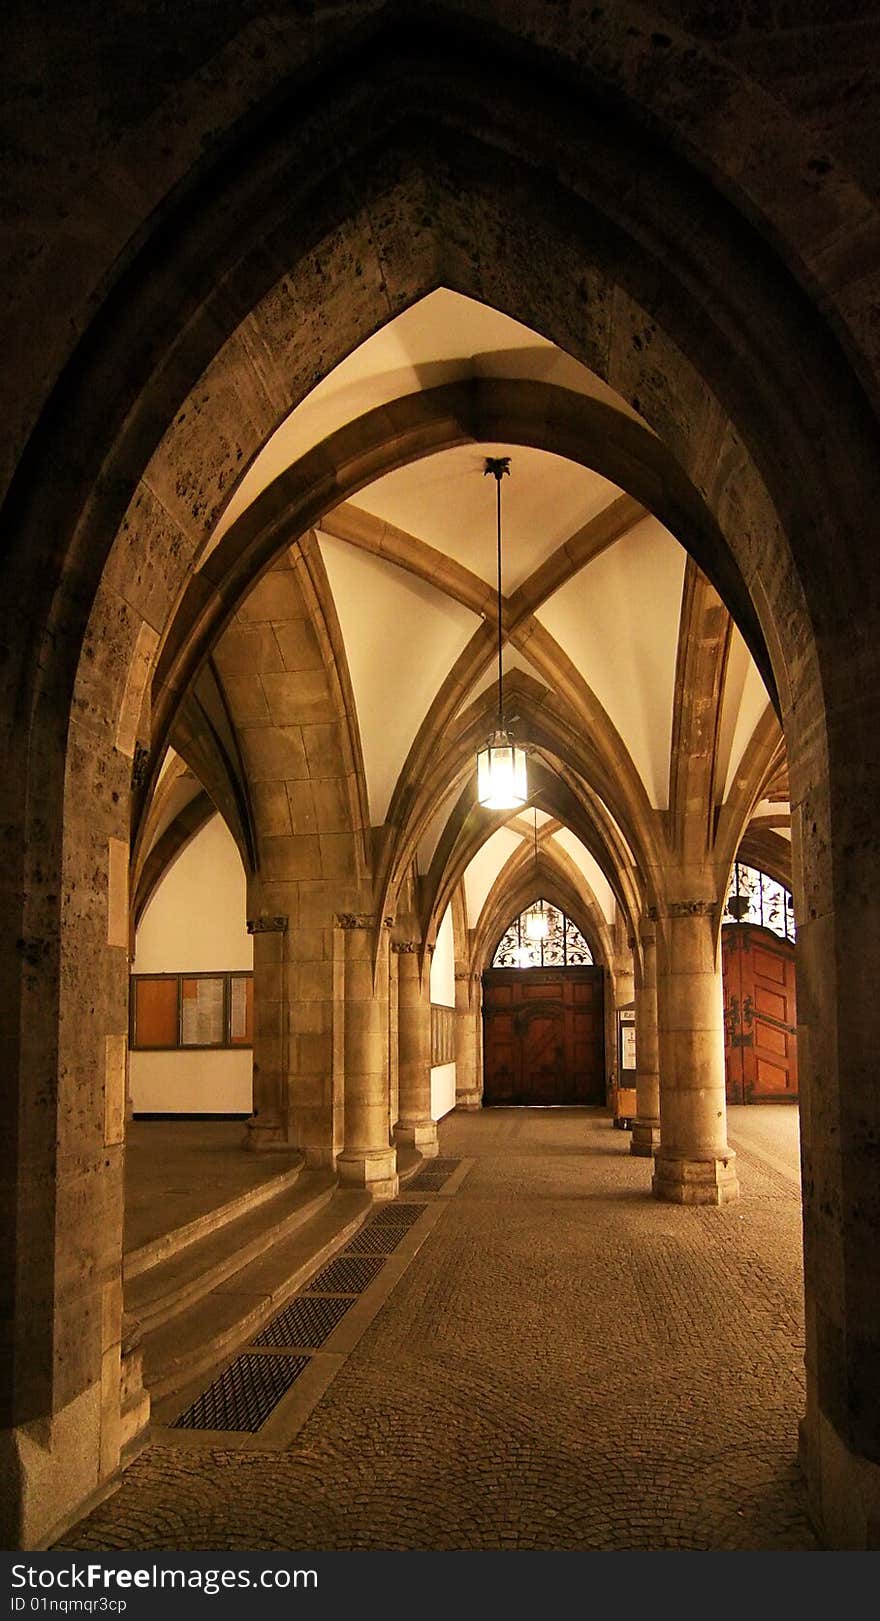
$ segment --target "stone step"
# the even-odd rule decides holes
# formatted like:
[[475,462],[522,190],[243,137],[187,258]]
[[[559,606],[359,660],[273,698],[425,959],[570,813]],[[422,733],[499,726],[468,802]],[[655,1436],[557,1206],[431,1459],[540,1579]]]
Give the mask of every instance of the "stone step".
[[216,1208],[206,1212],[139,1247],[126,1252],[123,1259],[123,1275],[126,1283],[182,1250],[250,1211],[257,1208],[294,1186],[304,1168],[304,1160],[300,1156],[294,1164],[287,1164],[284,1170],[247,1189]]
[[221,1286],[224,1282],[310,1221],[332,1198],[336,1185],[335,1174],[328,1170],[303,1171],[291,1184],[289,1177],[275,1197],[245,1208],[235,1219],[226,1219],[204,1236],[172,1252],[125,1283],[124,1300],[126,1314],[138,1325],[143,1336]]
[[161,1423],[174,1416],[172,1403],[162,1401],[252,1338],[311,1277],[350,1240],[376,1206],[369,1195],[361,1190],[331,1191],[331,1198],[303,1226],[230,1275],[224,1282],[142,1336],[143,1379],[153,1401],[153,1419]]

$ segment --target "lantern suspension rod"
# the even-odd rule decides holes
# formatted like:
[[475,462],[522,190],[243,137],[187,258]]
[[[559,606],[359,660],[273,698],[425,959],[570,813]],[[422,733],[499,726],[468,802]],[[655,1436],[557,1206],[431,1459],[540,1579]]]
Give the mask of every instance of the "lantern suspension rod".
[[504,730],[503,705],[502,658],[503,639],[502,628],[502,542],[501,515],[501,479],[510,472],[510,457],[487,457],[485,461],[484,476],[491,475],[496,479],[496,527],[497,549],[497,630],[498,652],[498,728],[499,732]]

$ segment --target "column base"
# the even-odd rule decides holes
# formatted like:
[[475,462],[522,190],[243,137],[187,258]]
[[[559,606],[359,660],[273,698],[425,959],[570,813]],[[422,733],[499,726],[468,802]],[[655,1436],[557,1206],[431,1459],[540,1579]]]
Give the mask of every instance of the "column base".
[[283,1150],[291,1150],[296,1146],[292,1129],[289,1123],[277,1118],[258,1116],[253,1116],[245,1122],[243,1146],[247,1151],[260,1152]]
[[652,1191],[655,1197],[666,1201],[692,1205],[722,1205],[735,1202],[740,1194],[735,1168],[735,1154],[731,1149],[723,1156],[699,1158],[684,1156],[661,1147],[655,1152]]
[[416,1149],[425,1158],[435,1158],[439,1151],[438,1132],[437,1123],[431,1118],[414,1121],[398,1121],[394,1134],[398,1146]]
[[[0,1430],[0,1526],[4,1549],[45,1549],[87,1510],[100,1486],[114,1478],[118,1464],[118,1447],[112,1461],[101,1465],[102,1391],[98,1381],[57,1412],[16,1428]],[[114,1428],[118,1437],[118,1394]]]
[[798,1458],[806,1480],[809,1516],[824,1546],[833,1551],[880,1551],[880,1465],[853,1453],[821,1411],[814,1416],[809,1413],[800,1423]]
[[376,1199],[390,1199],[397,1196],[399,1189],[397,1170],[397,1152],[395,1146],[383,1150],[365,1151],[345,1151],[337,1157],[337,1173],[341,1186],[362,1188]]
[[631,1134],[630,1154],[641,1157],[652,1157],[660,1145],[660,1126],[659,1121],[641,1120],[637,1118],[633,1124]]
[[456,1093],[455,1109],[468,1111],[475,1110],[482,1108],[482,1093],[476,1089],[472,1091],[462,1092]]

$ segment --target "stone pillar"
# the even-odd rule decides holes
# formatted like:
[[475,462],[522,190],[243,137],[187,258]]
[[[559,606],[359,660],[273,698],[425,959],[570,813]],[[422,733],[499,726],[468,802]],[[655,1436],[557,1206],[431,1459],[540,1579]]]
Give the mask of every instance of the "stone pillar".
[[475,1110],[482,1106],[481,982],[479,975],[457,969],[455,973],[455,1002],[456,1109]]
[[369,914],[337,914],[337,925],[344,935],[343,1060],[344,1072],[344,1147],[336,1162],[340,1184],[364,1188],[378,1198],[393,1198],[398,1192],[396,1149],[389,1141],[387,931],[382,928],[379,947],[380,959],[374,974],[373,951],[377,920]]
[[653,932],[641,934],[642,956],[641,982],[635,986],[635,1004],[637,1117],[632,1129],[630,1152],[639,1157],[651,1157],[660,1143],[660,1099],[656,937]]
[[739,1197],[734,1154],[727,1144],[721,976],[716,953],[715,901],[697,900],[668,904],[658,966],[658,996],[661,1120],[660,1144],[654,1158],[653,1192],[657,1198],[688,1204],[725,1204]]
[[397,960],[398,1067],[399,1113],[395,1134],[398,1145],[416,1148],[424,1157],[435,1157],[438,1152],[437,1125],[431,1115],[431,1013],[429,963],[425,963],[425,974],[420,973],[419,942],[408,941],[394,944],[392,948]]
[[288,918],[282,915],[262,916],[248,918],[247,928],[254,940],[253,1114],[246,1124],[244,1146],[253,1151],[287,1149],[293,1145],[292,1113],[289,1092],[288,1035],[289,1024],[288,949]]

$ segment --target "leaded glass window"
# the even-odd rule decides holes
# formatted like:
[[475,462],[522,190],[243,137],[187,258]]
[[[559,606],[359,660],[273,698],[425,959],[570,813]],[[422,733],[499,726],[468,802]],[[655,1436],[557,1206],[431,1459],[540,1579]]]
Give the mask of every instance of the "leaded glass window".
[[492,959],[492,968],[525,968],[593,965],[593,957],[589,945],[575,924],[564,912],[543,899],[536,903],[542,906],[547,917],[548,929],[546,937],[540,940],[528,939],[525,919],[530,908],[513,921],[500,940]]
[[736,861],[725,901],[725,918],[767,928],[783,939],[794,942],[796,931],[792,897],[789,891],[768,874]]

